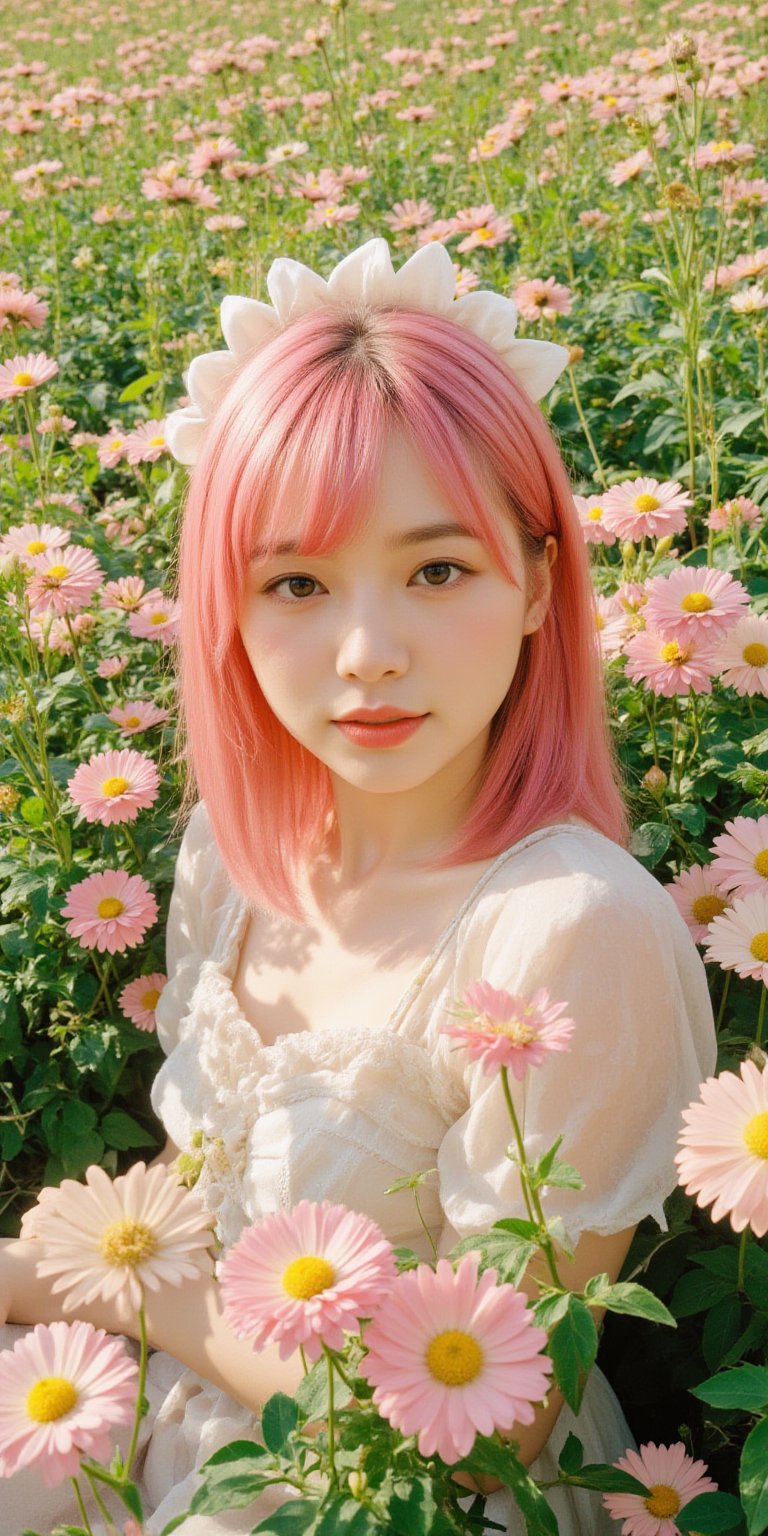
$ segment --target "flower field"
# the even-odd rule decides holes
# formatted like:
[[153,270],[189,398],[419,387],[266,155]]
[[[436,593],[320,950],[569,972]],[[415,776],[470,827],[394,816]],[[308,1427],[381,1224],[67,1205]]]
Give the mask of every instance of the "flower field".
[[[768,482],[768,3],[506,1],[451,7],[394,0],[234,4],[55,5],[36,0],[22,11],[0,0],[0,1236],[14,1237],[41,1190],[99,1166],[111,1180],[158,1152],[166,1139],[148,1098],[161,1059],[153,1012],[166,981],[165,933],[182,807],[195,799],[176,715],[177,543],[187,473],[165,444],[168,414],[192,404],[183,376],[194,355],[222,348],[218,306],[229,293],[265,299],[265,272],[283,254],[326,274],[353,248],[384,235],[397,268],[428,241],[442,242],[454,263],[457,298],[488,286],[516,300],[519,334],[568,347],[569,364],[542,403],[568,468],[595,584],[595,631],[633,826],[632,853],[668,889],[705,961],[718,1034],[717,1072],[685,1114],[666,1234],[650,1218],[639,1226],[621,1276],[654,1292],[678,1325],[658,1328],[647,1315],[608,1315],[600,1358],[642,1449],[624,1468],[675,1497],[638,1510],[636,1493],[605,1493],[631,1536],[693,1529],[673,1516],[713,1483],[734,1499],[700,1529],[758,1536],[768,1528]],[[568,1044],[560,1001],[516,1076]]]

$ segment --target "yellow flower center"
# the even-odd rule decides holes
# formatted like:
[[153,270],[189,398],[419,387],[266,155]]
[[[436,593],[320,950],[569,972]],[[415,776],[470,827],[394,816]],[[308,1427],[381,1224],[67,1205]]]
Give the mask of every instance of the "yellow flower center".
[[127,716],[123,723],[125,727],[130,726],[138,726],[141,722],[139,715],[135,715]]
[[760,642],[750,642],[744,648],[742,652],[743,659],[747,664],[758,668],[765,666],[768,661],[768,647]]
[[32,540],[27,546],[27,553],[31,555],[44,552],[47,547],[43,540]]
[[707,924],[712,921],[715,916],[719,915],[726,910],[726,903],[724,899],[714,894],[707,894],[696,898],[692,903],[692,914],[695,921],[701,924]]
[[718,152],[728,152],[734,148],[734,141],[725,138],[724,140],[718,141],[712,144],[713,151]]
[[118,437],[111,440],[108,446],[110,451],[116,451],[122,448],[124,440]]
[[603,98],[604,104],[611,106],[617,104],[618,98],[612,95],[608,95]]
[[40,1423],[48,1423],[60,1419],[73,1410],[78,1401],[79,1394],[73,1383],[68,1379],[60,1377],[40,1378],[29,1391],[26,1401],[26,1409],[29,1417]]
[[504,1022],[491,1022],[490,1027],[493,1033],[506,1036],[512,1044],[526,1045],[537,1038],[537,1032],[535,1028],[519,1019],[515,1019]]
[[768,1112],[763,1111],[754,1116],[747,1122],[743,1133],[744,1141],[748,1149],[753,1155],[768,1161]]
[[476,237],[481,240],[487,240],[493,238],[493,230],[487,226],[483,226],[475,230]]
[[97,914],[100,918],[105,919],[113,918],[119,915],[123,910],[123,903],[116,897],[105,897],[97,905]]
[[476,1340],[462,1330],[448,1330],[432,1338],[427,1350],[426,1363],[433,1376],[442,1383],[452,1386],[461,1386],[476,1378],[482,1369],[484,1358],[483,1352]]
[[155,1253],[157,1246],[157,1238],[148,1224],[128,1218],[111,1224],[103,1230],[100,1242],[100,1253],[107,1263],[115,1267],[128,1266],[134,1269]]
[[671,663],[681,663],[688,659],[688,651],[680,645],[678,641],[669,641],[662,645],[660,652],[660,658],[666,662]]
[[682,600],[681,607],[685,611],[693,613],[701,613],[711,609],[714,605],[711,598],[704,591],[695,591],[686,595]]
[[648,1496],[643,1501],[650,1514],[661,1519],[673,1517],[680,1511],[681,1503],[678,1493],[669,1485],[659,1484],[651,1486]]
[[155,988],[150,988],[140,997],[141,1005],[144,1009],[153,1010],[156,1006],[160,993],[159,989]]
[[570,89],[571,82],[567,77],[559,82],[559,89]]
[[336,1277],[335,1270],[326,1258],[316,1255],[305,1255],[289,1263],[282,1276],[283,1287],[288,1294],[297,1299],[307,1300],[317,1294],[333,1285]]
[[152,615],[150,622],[153,625],[159,625],[167,621],[167,614],[163,612],[158,612]]
[[66,565],[60,564],[49,566],[46,574],[47,580],[58,581],[64,580],[69,574],[69,569]]
[[26,388],[30,386],[34,383],[34,378],[32,374],[22,370],[14,375],[12,381],[14,386],[21,388]]
[[750,943],[750,951],[753,957],[763,963],[768,962],[768,931],[759,931],[752,939]]
[[649,493],[640,493],[634,498],[633,505],[635,509],[638,513],[647,513],[658,509],[660,505],[659,501],[656,497]]
[[598,611],[595,617],[596,627],[598,630],[602,630],[605,627],[606,623],[604,616]]
[[123,793],[129,786],[129,781],[121,776],[114,776],[102,782],[101,789],[101,793],[107,797],[114,797]]
[[596,521],[600,521],[603,515],[603,510],[602,506],[593,506],[588,513],[588,519]]
[[152,437],[149,441],[149,446],[163,446],[165,442],[163,434]]

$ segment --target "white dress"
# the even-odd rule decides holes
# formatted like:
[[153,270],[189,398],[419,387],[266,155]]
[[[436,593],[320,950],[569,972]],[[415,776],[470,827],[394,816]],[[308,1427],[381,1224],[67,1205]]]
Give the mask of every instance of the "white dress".
[[[152,1104],[175,1144],[188,1150],[195,1130],[216,1141],[197,1187],[216,1214],[221,1239],[230,1245],[248,1222],[304,1199],[338,1201],[375,1218],[392,1242],[432,1257],[410,1190],[387,1196],[384,1189],[405,1175],[436,1166],[438,1174],[419,1191],[423,1214],[441,1253],[504,1216],[525,1215],[517,1170],[504,1155],[511,1131],[500,1084],[438,1030],[450,1007],[473,979],[525,994],[545,985],[577,1023],[570,1049],[510,1084],[531,1159],[564,1133],[561,1152],[586,1181],[583,1190],[547,1189],[543,1210],[561,1216],[573,1245],[583,1231],[613,1234],[650,1215],[667,1231],[662,1201],[676,1188],[675,1152],[684,1109],[716,1066],[715,1030],[704,964],[672,897],[630,854],[578,817],[539,829],[503,852],[482,875],[387,1021],[366,1018],[353,1030],[301,1031],[265,1044],[241,1014],[231,986],[249,910],[227,878],[202,801],[193,811],[179,851],[167,929],[167,983],[156,1008],[157,1031],[166,1056],[152,1089]],[[258,1418],[162,1351],[150,1358],[148,1392],[152,1411],[142,1427],[141,1479],[149,1536],[190,1502],[200,1463],[230,1439],[258,1434]],[[609,1381],[594,1367],[577,1417],[564,1405],[548,1442],[529,1470],[536,1479],[557,1478],[559,1453],[570,1430],[581,1438],[587,1462],[613,1461],[635,1443]],[[598,1493],[561,1489],[547,1492],[564,1536],[616,1536]],[[18,1525],[3,1523],[2,1536],[40,1524],[52,1501],[59,1519],[69,1507],[67,1488],[49,1495],[23,1473],[3,1486],[18,1510]],[[291,1492],[286,1487],[244,1510],[215,1517],[195,1517],[181,1527],[182,1536],[244,1535]],[[524,1524],[507,1489],[488,1495],[484,1512],[511,1536],[524,1536]],[[8,1345],[25,1329],[0,1330],[0,1345]]]

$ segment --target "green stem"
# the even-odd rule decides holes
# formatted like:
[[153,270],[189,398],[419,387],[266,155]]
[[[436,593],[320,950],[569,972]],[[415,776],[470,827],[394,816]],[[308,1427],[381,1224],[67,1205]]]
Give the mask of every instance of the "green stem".
[[141,853],[138,847],[131,831],[127,823],[122,823],[122,832],[126,839],[132,852],[138,866],[141,867],[144,861]]
[[143,1301],[138,1312],[140,1343],[140,1352],[139,1373],[136,1408],[133,1430],[127,1458],[123,1470],[123,1481],[128,1480],[137,1444],[141,1420],[143,1416],[143,1403],[146,1378],[148,1350],[145,1312]]
[[71,1477],[71,1481],[74,1488],[83,1523],[87,1536],[93,1536],[93,1532],[83,1499],[77,1477]]
[[75,665],[81,677],[92,700],[100,713],[104,711],[104,702],[96,691],[84,667],[76,636],[73,630],[69,613],[65,612],[63,616],[72,642]]
[[511,1095],[506,1065],[502,1065],[500,1071],[502,1086],[518,1149],[520,1177],[529,1217],[532,1222],[538,1222],[540,1229],[540,1245],[544,1252],[554,1284],[559,1288],[563,1288],[559,1275],[551,1241],[546,1232],[546,1223],[538,1192],[529,1185],[524,1143]]
[[737,1289],[740,1293],[744,1293],[745,1259],[747,1242],[750,1229],[748,1224],[742,1232],[740,1241],[738,1266],[737,1285]]
[[732,973],[730,970],[725,973],[725,979],[716,1025],[716,1031],[719,1031],[721,1025],[723,1020],[726,1002],[729,990]]
[[567,368],[573,396],[580,422],[590,448],[597,472],[597,476],[604,490],[608,489],[607,477],[604,470],[587,421],[582,407],[578,390],[575,379],[573,366],[569,364]]
[[760,1047],[762,1043],[762,1039],[766,1001],[768,994],[768,987],[764,984],[762,989],[759,1008],[756,1041],[757,1045]]
[[83,1465],[83,1470],[88,1478],[89,1483],[93,1497],[105,1523],[106,1532],[109,1532],[110,1527],[114,1528],[114,1523],[99,1493],[93,1476],[87,1465]]
[[428,1239],[433,1252],[433,1256],[437,1261],[438,1251],[430,1230],[424,1218],[419,1199],[418,1189],[414,1186],[413,1192],[419,1219]]
[[323,1348],[327,1362],[328,1384],[328,1419],[327,1423],[328,1435],[328,1450],[331,1487],[335,1488],[337,1484],[337,1476],[335,1462],[335,1435],[334,1414],[333,1373],[334,1367],[333,1358],[327,1347],[323,1344]]

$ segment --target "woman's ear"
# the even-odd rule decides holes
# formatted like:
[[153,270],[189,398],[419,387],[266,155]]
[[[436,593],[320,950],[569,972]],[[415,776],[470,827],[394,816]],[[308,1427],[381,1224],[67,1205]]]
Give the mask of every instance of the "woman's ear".
[[552,580],[552,570],[558,555],[558,545],[556,537],[551,534],[546,537],[544,549],[545,559],[538,562],[536,569],[536,590],[528,606],[523,633],[529,634],[541,627],[546,617],[551,600]]

